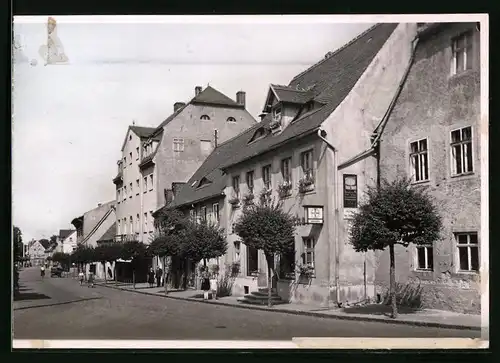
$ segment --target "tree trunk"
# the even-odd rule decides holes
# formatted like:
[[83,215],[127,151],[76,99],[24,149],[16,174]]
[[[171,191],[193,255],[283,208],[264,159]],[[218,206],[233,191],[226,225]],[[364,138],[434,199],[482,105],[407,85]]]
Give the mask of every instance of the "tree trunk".
[[105,280],[105,284],[107,284],[107,273],[106,266],[106,262],[104,262],[103,265],[104,274]]
[[168,292],[168,287],[167,282],[168,284],[169,270],[166,264],[167,257],[165,256],[163,256],[163,282],[164,284],[165,296]]
[[394,244],[390,244],[389,248],[390,254],[390,296],[392,311],[391,317],[395,319],[396,317],[397,319],[397,310],[396,291],[395,270],[395,261],[394,248]]
[[273,272],[272,274],[273,269],[272,267],[274,263],[274,256],[266,256],[268,271],[268,308],[272,307],[272,286]]
[[113,267],[113,276],[115,283],[116,286],[118,282],[118,280],[117,282],[116,271],[116,263],[117,263],[115,259]]

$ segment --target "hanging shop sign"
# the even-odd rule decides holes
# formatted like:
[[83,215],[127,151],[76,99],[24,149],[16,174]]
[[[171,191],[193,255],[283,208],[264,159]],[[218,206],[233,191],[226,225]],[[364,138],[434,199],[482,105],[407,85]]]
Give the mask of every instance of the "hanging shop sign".
[[357,175],[349,174],[343,174],[344,188],[344,193],[343,191],[344,198],[343,203],[345,208],[357,208],[358,202],[358,194]]

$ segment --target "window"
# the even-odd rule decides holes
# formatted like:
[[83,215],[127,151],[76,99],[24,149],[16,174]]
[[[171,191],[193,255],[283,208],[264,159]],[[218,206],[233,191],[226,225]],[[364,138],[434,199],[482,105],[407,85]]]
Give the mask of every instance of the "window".
[[427,139],[422,139],[417,141],[410,143],[410,157],[411,177],[411,181],[416,182],[425,181],[429,179],[428,160],[428,150]]
[[206,222],[208,221],[207,216],[208,218],[207,214],[207,210],[206,206],[202,206],[201,209],[201,221]]
[[279,260],[280,264],[279,277],[281,279],[294,278],[295,274],[295,252],[293,249],[289,251],[280,255],[280,259]]
[[147,191],[147,177],[146,175],[143,179],[143,193],[146,193]]
[[254,248],[247,246],[247,276],[250,276],[257,272],[258,272],[258,250]]
[[213,211],[214,221],[218,224],[220,223],[219,206],[219,204],[217,203],[215,204],[213,204]]
[[313,179],[313,150],[309,150],[302,153],[301,154],[301,164],[302,170],[304,177]]
[[234,249],[235,253],[234,260],[235,262],[239,262],[241,259],[241,245],[240,241],[235,241],[234,244]]
[[132,165],[132,160],[133,160],[132,156],[132,152],[130,152],[129,155],[129,165]]
[[118,220],[117,223],[117,235],[120,235],[121,233],[121,220]]
[[129,136],[129,140],[132,140],[132,136],[130,134]]
[[273,109],[273,119],[276,121],[280,121],[281,119],[281,115],[282,109],[281,111],[281,106],[279,106]]
[[199,118],[202,120],[210,120],[210,117],[207,115],[203,115]]
[[209,140],[201,140],[200,142],[201,150],[202,154],[206,155],[210,154],[212,147],[211,141]]
[[118,205],[121,201],[121,189],[117,189],[117,199]]
[[124,201],[126,200],[127,196],[127,188],[126,185],[123,189],[123,195]]
[[236,121],[237,120],[233,117],[228,117],[227,120],[227,122],[231,122],[235,123]]
[[452,75],[459,74],[467,70],[472,68],[472,32],[467,32],[453,39],[452,46],[453,55],[452,60]]
[[473,163],[472,140],[472,128],[469,126],[451,132],[451,155],[452,175],[458,175],[473,172]]
[[149,213],[150,219],[150,223],[149,225],[150,229],[150,233],[152,233],[154,229],[154,219],[152,213],[154,212],[150,211]]
[[130,233],[133,234],[133,218],[134,217],[130,216]]
[[125,156],[124,159],[123,167],[126,168],[127,163],[127,159]]
[[303,239],[304,245],[303,264],[311,267],[314,268],[315,264],[314,242],[314,238],[305,238]]
[[251,194],[253,194],[254,182],[254,172],[252,171],[250,171],[246,173],[246,181],[248,192]]
[[184,150],[184,139],[180,138],[174,138],[173,141],[173,150],[176,152],[183,152]]
[[136,233],[139,233],[140,231],[140,216],[138,213],[136,216]]
[[147,217],[147,212],[145,212],[143,218],[144,216],[144,222],[143,220],[144,226],[144,233],[147,233],[148,224]]
[[284,182],[291,183],[292,181],[291,162],[291,158],[286,158],[281,161],[281,171],[283,179]]
[[232,185],[235,196],[235,197],[239,198],[240,190],[239,186],[240,182],[240,177],[238,176],[234,176],[232,180]]
[[136,179],[136,195],[139,195],[140,191],[140,183],[139,179]]
[[136,147],[136,160],[139,160],[139,147]]
[[262,176],[264,187],[267,189],[271,189],[271,165],[267,165],[262,168]]
[[128,184],[130,185],[130,193],[129,198],[132,198],[133,194],[133,184],[132,183]]
[[431,246],[418,246],[416,247],[417,255],[417,269],[420,270],[433,270],[433,247]]
[[459,271],[464,271],[468,272],[473,271],[479,272],[479,249],[478,238],[477,233],[456,233],[455,238],[457,245],[458,253]]
[[188,212],[190,212],[190,217],[191,221],[195,221],[195,211],[196,210],[192,209]]
[[153,174],[151,174],[150,177],[150,191],[154,190],[153,189],[153,184],[154,186],[153,181]]

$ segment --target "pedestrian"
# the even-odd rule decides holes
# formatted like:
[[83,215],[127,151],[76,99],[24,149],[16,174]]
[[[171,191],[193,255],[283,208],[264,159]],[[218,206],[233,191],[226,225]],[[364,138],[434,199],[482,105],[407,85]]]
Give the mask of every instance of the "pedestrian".
[[151,267],[148,274],[148,280],[149,286],[150,288],[154,287],[154,283],[155,275],[152,267]]
[[160,287],[161,285],[163,271],[162,270],[158,265],[156,272],[156,277],[157,287]]
[[43,279],[45,275],[45,266],[42,264],[40,268],[41,278]]
[[80,283],[80,285],[83,285],[85,277],[84,273],[82,272],[84,271],[80,271],[79,275],[78,275]]
[[93,272],[89,272],[88,283],[88,287],[92,287],[93,289],[94,285],[94,276]]

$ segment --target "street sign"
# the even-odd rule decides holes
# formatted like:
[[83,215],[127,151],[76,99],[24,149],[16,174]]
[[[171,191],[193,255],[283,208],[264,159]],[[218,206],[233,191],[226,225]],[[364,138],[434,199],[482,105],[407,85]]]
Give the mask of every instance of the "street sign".
[[310,206],[312,207],[306,207],[306,216],[307,220],[306,223],[311,224],[323,224],[323,207],[314,207]]
[[357,186],[357,175],[349,174],[344,174],[344,208],[357,208],[358,199]]

